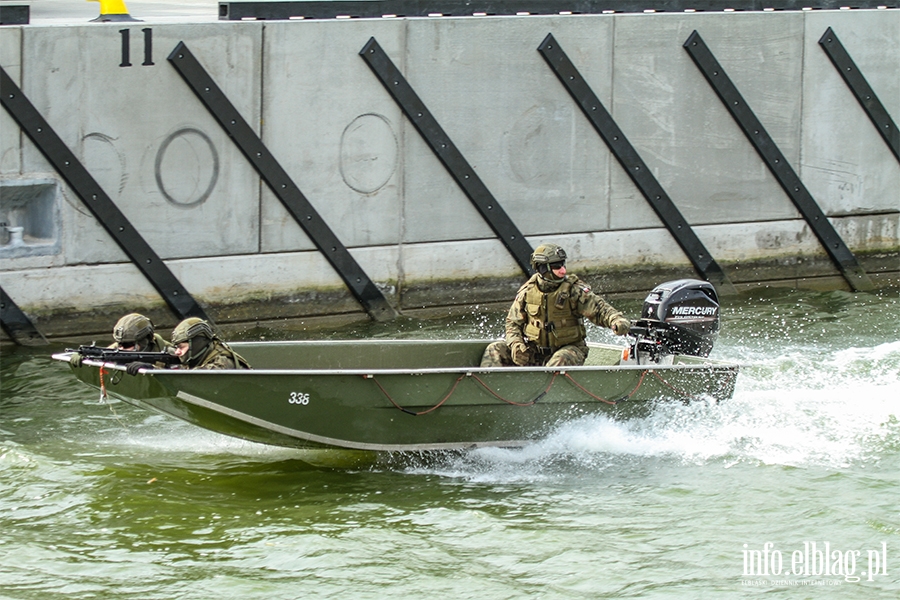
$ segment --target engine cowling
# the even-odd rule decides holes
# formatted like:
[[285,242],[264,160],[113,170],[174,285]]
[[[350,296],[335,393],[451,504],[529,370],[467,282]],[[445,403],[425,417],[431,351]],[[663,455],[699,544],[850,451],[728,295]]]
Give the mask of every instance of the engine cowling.
[[692,279],[682,279],[659,284],[645,298],[640,318],[634,323],[630,333],[637,339],[633,351],[638,361],[643,357],[658,363],[661,356],[682,354],[705,357],[710,353],[719,331],[719,305],[716,290],[709,282]]

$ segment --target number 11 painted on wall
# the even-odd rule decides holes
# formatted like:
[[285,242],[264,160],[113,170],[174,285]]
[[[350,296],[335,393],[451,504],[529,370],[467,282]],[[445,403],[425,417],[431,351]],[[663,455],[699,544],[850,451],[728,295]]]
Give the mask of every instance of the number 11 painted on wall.
[[[128,67],[132,66],[130,59],[130,29],[123,29],[119,31],[122,37],[121,42],[122,59],[119,67]],[[141,66],[150,66],[154,65],[152,58],[152,28],[144,28],[142,31],[144,35],[144,61]]]

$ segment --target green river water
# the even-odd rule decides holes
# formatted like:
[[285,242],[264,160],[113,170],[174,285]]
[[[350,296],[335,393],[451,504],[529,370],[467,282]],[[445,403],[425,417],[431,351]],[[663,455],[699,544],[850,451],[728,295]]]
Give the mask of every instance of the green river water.
[[[0,598],[269,599],[322,598],[475,598],[899,598],[900,592],[900,304],[896,288],[873,294],[764,290],[723,300],[722,331],[711,357],[742,363],[734,399],[723,404],[664,405],[647,418],[618,422],[600,416],[564,424],[548,438],[517,450],[488,449],[450,455],[384,456],[368,463],[335,453],[310,453],[262,446],[217,435],[119,402],[107,404],[49,355],[65,346],[35,349],[2,346],[0,414]],[[358,325],[293,337],[496,337],[502,333],[502,313],[476,310],[468,317]],[[593,327],[588,337],[605,342],[614,337]],[[634,316],[640,300],[615,303]],[[248,331],[242,339],[255,339],[273,332]]]

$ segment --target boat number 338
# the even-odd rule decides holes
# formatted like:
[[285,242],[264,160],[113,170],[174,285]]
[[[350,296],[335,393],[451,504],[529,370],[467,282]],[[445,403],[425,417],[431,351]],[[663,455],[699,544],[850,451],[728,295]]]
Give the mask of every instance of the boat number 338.
[[290,392],[288,402],[291,404],[306,405],[309,403],[310,397],[309,393],[295,392]]

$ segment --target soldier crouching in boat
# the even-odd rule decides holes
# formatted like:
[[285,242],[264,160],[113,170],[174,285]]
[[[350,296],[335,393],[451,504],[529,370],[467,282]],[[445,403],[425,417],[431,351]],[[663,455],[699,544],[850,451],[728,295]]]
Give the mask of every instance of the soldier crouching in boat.
[[113,330],[113,336],[115,343],[108,348],[130,351],[153,352],[165,352],[172,347],[163,337],[155,333],[153,325],[149,318],[137,313],[132,313],[120,318]]
[[179,357],[184,368],[193,369],[251,369],[247,361],[216,336],[208,322],[196,317],[190,317],[177,325],[173,331],[171,341],[175,348],[174,354]]
[[601,327],[610,327],[618,336],[628,333],[631,323],[624,315],[591,290],[590,286],[574,275],[567,275],[565,266],[566,252],[556,244],[544,244],[539,246],[531,256],[531,265],[536,272],[519,290],[506,318],[506,340],[492,343],[486,348],[481,363],[481,367],[515,366],[579,366],[584,364],[588,352],[584,317]]
[[[131,313],[120,318],[113,328],[114,343],[108,346],[108,349],[141,352],[155,353],[166,352],[170,353],[175,349],[163,337],[155,333],[153,324],[149,318],[137,313]],[[80,367],[83,359],[82,355],[76,352],[70,356],[69,363],[76,367]],[[161,367],[166,366],[162,363],[158,363],[154,366]]]

